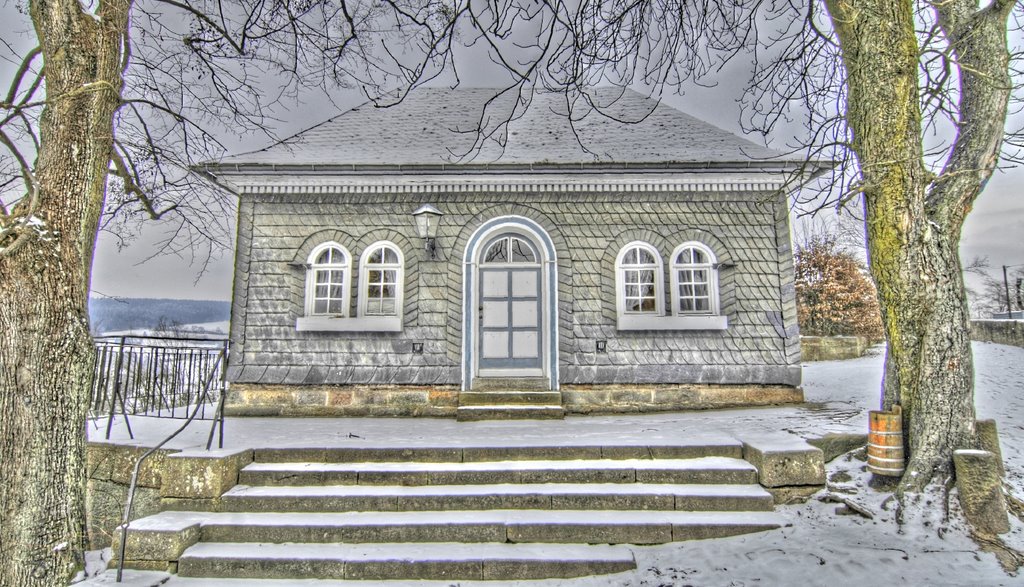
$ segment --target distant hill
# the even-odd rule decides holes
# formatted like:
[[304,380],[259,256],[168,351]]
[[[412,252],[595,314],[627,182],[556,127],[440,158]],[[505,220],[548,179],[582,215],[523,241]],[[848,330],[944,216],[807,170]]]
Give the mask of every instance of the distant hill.
[[[91,298],[89,302],[89,311],[91,326],[94,335],[129,331],[138,332],[143,331],[158,332],[167,334],[184,330],[195,332],[203,329],[190,326],[211,323],[227,323],[230,315],[230,303],[225,301],[139,298]],[[223,324],[214,329],[227,331]]]

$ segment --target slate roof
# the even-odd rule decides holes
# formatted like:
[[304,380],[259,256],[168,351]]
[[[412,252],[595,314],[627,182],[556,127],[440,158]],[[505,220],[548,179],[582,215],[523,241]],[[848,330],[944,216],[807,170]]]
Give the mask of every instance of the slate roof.
[[594,91],[595,99],[612,118],[597,113],[581,102],[574,110],[571,125],[564,94],[536,92],[528,109],[508,125],[507,144],[501,146],[498,135],[482,139],[478,128],[494,129],[497,121],[505,120],[512,98],[483,110],[484,104],[499,91],[485,88],[419,88],[410,93],[400,104],[385,108],[364,104],[259,151],[226,157],[216,167],[223,171],[228,168],[269,166],[333,168],[370,168],[384,166],[418,166],[450,170],[515,166],[621,167],[656,166],[772,167],[799,160],[730,133],[630,90],[610,104],[620,91],[609,88]]

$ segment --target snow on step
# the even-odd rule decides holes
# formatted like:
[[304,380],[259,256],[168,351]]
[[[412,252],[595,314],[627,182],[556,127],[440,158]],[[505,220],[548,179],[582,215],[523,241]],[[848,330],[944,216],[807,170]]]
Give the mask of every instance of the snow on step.
[[658,483],[756,483],[756,469],[744,460],[727,457],[703,457],[690,459],[643,459],[525,460],[450,462],[252,463],[241,471],[239,482],[246,485],[312,485],[321,484],[434,485],[524,483],[631,483],[635,482]]
[[204,528],[218,526],[335,527],[354,526],[444,525],[453,526],[462,524],[543,525],[647,525],[654,524],[722,526],[736,524],[754,526],[779,527],[782,523],[782,517],[773,512],[718,512],[603,510],[483,510],[479,511],[410,511],[388,512],[196,512],[165,511],[130,523],[132,531],[153,531],[176,530],[196,523]]
[[425,561],[480,560],[507,560],[512,559],[526,561],[562,560],[590,560],[602,558],[633,562],[633,553],[628,547],[614,545],[542,544],[516,544],[498,543],[476,544],[452,543],[434,543],[314,544],[218,543],[202,542],[188,548],[182,557],[199,558],[226,557],[280,559],[302,558],[311,560],[326,559],[357,561],[417,560]]
[[529,509],[544,509],[683,510],[770,511],[773,507],[773,496],[758,485],[713,484],[597,483],[537,483],[529,484],[445,485],[418,485],[412,486],[378,485],[266,486],[236,486],[223,495],[223,511],[359,511]]
[[296,486],[236,486],[224,494],[224,498],[251,497],[274,498],[311,497],[378,497],[391,496],[400,497],[423,496],[466,496],[508,494],[524,495],[529,494],[557,495],[566,494],[604,495],[609,494],[739,497],[762,497],[771,495],[758,485],[744,484],[691,484],[687,485],[638,483],[630,484],[596,483],[588,484],[551,483],[546,484],[523,485],[519,484],[402,486],[358,485]]
[[179,560],[179,573],[184,576],[216,577],[223,576],[260,578],[408,579],[511,580],[553,577],[576,577],[599,573],[612,573],[635,569],[633,554],[628,548],[612,546],[554,545],[546,544],[482,544],[440,543],[418,544],[266,544],[201,543],[188,549]]

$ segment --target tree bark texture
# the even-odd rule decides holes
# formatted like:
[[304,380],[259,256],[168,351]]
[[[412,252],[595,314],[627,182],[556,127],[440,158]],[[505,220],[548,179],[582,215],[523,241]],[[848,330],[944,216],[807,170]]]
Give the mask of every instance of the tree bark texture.
[[113,139],[113,120],[120,101],[122,64],[129,0],[102,0],[92,15],[76,0],[43,0],[31,2],[29,8],[44,59],[46,102],[39,125],[41,139],[35,171],[40,197],[33,240],[9,256],[0,258],[0,351],[0,464],[0,586],[65,586],[82,562],[84,514],[84,427],[94,353],[88,328],[87,301],[94,244],[101,212]]
[[958,134],[941,174],[935,176],[924,166],[919,78],[919,54],[913,3],[896,0],[826,0],[830,16],[840,42],[847,79],[847,122],[853,134],[852,148],[859,164],[861,187],[866,203],[870,270],[877,284],[888,345],[882,402],[886,409],[897,403],[902,405],[909,461],[900,489],[918,491],[932,481],[953,475],[952,452],[975,446],[972,360],[967,305],[958,250],[963,221],[998,161],[1010,88],[1006,28],[1009,8],[998,3],[981,10],[969,2],[951,0],[933,8],[953,51],[952,66],[960,68]]

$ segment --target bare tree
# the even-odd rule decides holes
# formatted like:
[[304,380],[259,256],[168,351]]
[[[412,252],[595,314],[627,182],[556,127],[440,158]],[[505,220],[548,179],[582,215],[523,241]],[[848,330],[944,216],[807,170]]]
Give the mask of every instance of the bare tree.
[[440,2],[404,0],[316,2],[185,0],[30,0],[26,7],[38,45],[20,55],[11,44],[0,45],[3,57],[18,64],[0,104],[0,330],[0,522],[4,561],[0,568],[0,586],[65,585],[82,562],[84,471],[83,423],[94,356],[85,309],[96,233],[102,223],[130,222],[139,216],[173,222],[172,246],[208,247],[224,237],[210,217],[226,214],[231,205],[189,170],[195,163],[220,155],[219,132],[256,133],[263,131],[273,105],[317,88],[324,90],[356,84],[373,97],[431,79],[445,64],[457,21],[467,8]]
[[[902,487],[913,492],[952,476],[951,450],[974,444],[974,415],[967,314],[957,246],[964,219],[1007,146],[1019,145],[1019,136],[1004,132],[1018,58],[1007,43],[1017,3],[1000,0],[982,6],[965,0],[915,4],[893,0],[757,1],[740,3],[676,0],[377,0],[317,2],[182,0],[30,0],[27,7],[39,45],[22,56],[0,108],[0,291],[0,417],[0,539],[6,550],[0,585],[63,585],[80,560],[84,468],[81,428],[93,358],[85,308],[94,242],[103,211],[175,220],[186,242],[212,242],[221,237],[204,218],[225,204],[188,172],[193,163],[218,154],[217,127],[256,133],[264,126],[268,105],[315,87],[356,86],[382,104],[401,100],[409,90],[444,74],[459,83],[454,60],[465,51],[489,57],[504,73],[505,82],[481,111],[475,132],[478,148],[490,141],[504,144],[509,122],[524,112],[538,87],[562,92],[570,119],[599,115],[636,123],[637,117],[588,91],[595,84],[641,88],[655,96],[688,83],[712,80],[725,62],[748,57],[755,63],[744,102],[747,128],[767,132],[796,117],[804,127],[808,170],[821,158],[836,162],[825,206],[864,201],[870,259],[889,341],[883,404],[902,404],[911,459]],[[948,130],[948,141],[928,140],[934,130]]]

